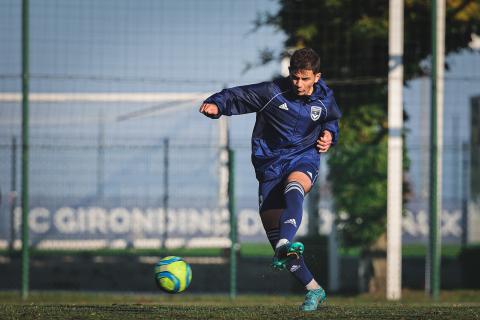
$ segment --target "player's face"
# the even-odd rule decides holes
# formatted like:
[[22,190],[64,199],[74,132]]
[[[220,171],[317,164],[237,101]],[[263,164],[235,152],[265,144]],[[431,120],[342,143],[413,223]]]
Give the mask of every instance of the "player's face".
[[313,70],[306,70],[300,69],[302,70],[290,71],[290,77],[291,81],[296,94],[299,96],[307,96],[313,94],[314,84],[319,81],[320,77],[320,73],[314,74]]

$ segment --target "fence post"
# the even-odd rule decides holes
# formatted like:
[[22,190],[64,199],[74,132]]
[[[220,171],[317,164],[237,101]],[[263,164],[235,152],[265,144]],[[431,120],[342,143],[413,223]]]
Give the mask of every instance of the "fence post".
[[228,183],[228,203],[230,222],[230,238],[231,242],[230,253],[230,298],[233,299],[236,297],[237,289],[236,285],[237,279],[237,255],[239,247],[237,241],[237,222],[235,196],[235,152],[228,145],[228,170],[229,174]]
[[21,295],[24,300],[28,298],[29,284],[29,227],[28,223],[29,205],[29,0],[23,0],[22,3],[22,187],[21,185],[22,192],[21,196],[22,208],[22,268],[21,291]]
[[17,185],[16,180],[17,178],[16,174],[17,170],[16,165],[17,160],[16,157],[16,148],[17,144],[16,137],[12,137],[11,154],[11,180],[10,202],[10,235],[9,250],[12,254],[14,249],[15,233],[15,213],[17,193]]
[[169,196],[169,173],[168,175],[169,167],[169,137],[164,138],[164,173],[163,177],[164,189],[163,201],[164,215],[164,219],[163,223],[164,227],[163,236],[163,243],[162,248],[166,250],[166,243],[168,236],[168,226],[169,222],[168,218]]
[[97,191],[96,189],[97,197],[97,203],[104,200],[104,190],[105,182],[104,184],[105,152],[105,121],[104,117],[103,110],[100,110],[98,118],[97,147],[97,168],[96,175]]
[[469,161],[470,159],[469,145],[466,141],[462,145],[462,180],[461,178],[462,184],[462,234],[461,243],[462,247],[468,246],[468,207],[470,196],[469,198],[470,175],[469,171],[470,165]]

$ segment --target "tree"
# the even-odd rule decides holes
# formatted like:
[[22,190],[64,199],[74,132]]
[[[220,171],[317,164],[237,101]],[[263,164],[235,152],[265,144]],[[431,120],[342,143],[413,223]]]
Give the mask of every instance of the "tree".
[[[334,90],[337,101],[343,112],[340,143],[332,152],[329,162],[330,171],[329,178],[332,184],[334,199],[337,211],[341,213],[338,220],[344,245],[348,247],[362,247],[364,252],[369,252],[374,244],[386,233],[386,223],[387,113],[388,39],[388,0],[370,0],[366,1],[350,0],[278,0],[280,7],[279,12],[262,14],[256,22],[257,27],[265,25],[274,26],[286,34],[285,48],[313,47],[319,54],[322,61],[322,75]],[[405,81],[429,73],[431,6],[431,0],[405,0],[405,50],[404,59]],[[446,54],[467,49],[473,33],[480,33],[480,2],[476,0],[447,0],[446,27]],[[267,48],[262,54],[263,63],[269,60],[264,57],[274,57]],[[408,193],[408,184],[404,183],[404,199]]]

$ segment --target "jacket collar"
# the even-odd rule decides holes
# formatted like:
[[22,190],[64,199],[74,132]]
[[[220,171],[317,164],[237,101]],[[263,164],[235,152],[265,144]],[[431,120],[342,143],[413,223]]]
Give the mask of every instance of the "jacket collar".
[[330,94],[331,90],[321,78],[317,83],[314,84],[314,89],[311,95],[309,96],[297,96],[297,99],[305,101],[310,102],[317,100],[323,100]]
[[294,99],[298,100],[309,101],[313,101],[319,99],[324,99],[331,94],[331,90],[326,84],[322,78],[314,85],[314,91],[310,96],[306,97],[296,96],[293,92],[291,83],[288,77],[278,79],[277,80],[283,90],[289,90],[289,94],[291,94]]
[[324,99],[328,94],[328,92],[332,89],[329,89],[323,79],[320,79],[316,84],[315,82],[313,93],[309,96],[308,100],[311,101],[319,99]]

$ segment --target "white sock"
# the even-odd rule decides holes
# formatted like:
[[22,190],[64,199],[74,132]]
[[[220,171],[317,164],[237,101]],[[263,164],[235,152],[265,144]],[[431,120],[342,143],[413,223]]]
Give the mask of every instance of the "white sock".
[[276,249],[285,244],[289,243],[290,242],[286,239],[284,238],[282,239],[281,239],[277,242],[276,247]]
[[320,285],[315,281],[317,280],[313,279],[306,285],[306,289],[309,290],[315,290],[320,288]]

